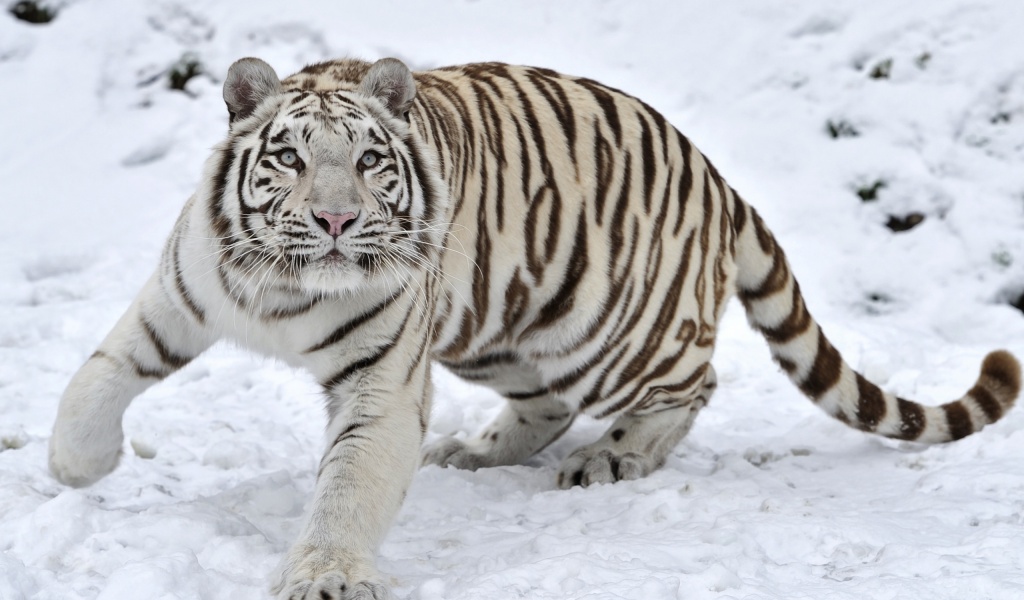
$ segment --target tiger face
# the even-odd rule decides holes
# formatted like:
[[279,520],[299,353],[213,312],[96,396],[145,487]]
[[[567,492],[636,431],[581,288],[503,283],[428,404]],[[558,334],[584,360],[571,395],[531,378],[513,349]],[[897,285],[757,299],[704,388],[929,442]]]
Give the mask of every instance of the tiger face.
[[[236,73],[235,88],[225,85],[225,95],[232,121],[228,147],[236,157],[238,229],[253,251],[309,295],[337,294],[370,286],[402,286],[415,272],[431,265],[444,234],[434,221],[441,211],[427,156],[417,147],[404,116],[412,99],[407,90],[405,106],[388,104],[395,92],[383,91],[366,85],[354,91],[281,90],[275,74],[263,63],[250,72]],[[231,89],[239,89],[239,97],[231,97]],[[414,86],[406,68],[407,85]],[[396,81],[390,73],[388,83]]]

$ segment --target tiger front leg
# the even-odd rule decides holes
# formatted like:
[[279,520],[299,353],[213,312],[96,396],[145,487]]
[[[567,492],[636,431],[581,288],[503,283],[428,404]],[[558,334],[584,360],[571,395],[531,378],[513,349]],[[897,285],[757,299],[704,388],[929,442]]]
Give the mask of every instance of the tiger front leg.
[[[306,516],[302,532],[283,560],[272,590],[279,600],[382,600],[393,597],[381,580],[375,568],[375,558],[379,544],[402,502],[416,467],[429,410],[429,378],[425,357],[414,371],[379,368],[353,376],[356,390],[342,394],[328,388],[331,406],[327,435],[327,448],[320,463],[313,501]],[[413,381],[400,385],[407,372]]]
[[111,472],[118,463],[123,442],[122,417],[130,402],[147,388],[183,366],[209,346],[212,340],[189,318],[179,312],[164,293],[157,274],[149,281],[99,347],[73,377],[61,398],[49,446],[49,469],[63,483],[77,487],[89,485]]
[[563,461],[557,477],[559,487],[565,489],[578,485],[587,486],[594,484],[638,479],[646,476],[663,465],[669,453],[689,431],[698,413],[708,402],[717,385],[717,379],[713,368],[708,363],[702,383],[688,395],[679,396],[656,393],[650,401],[619,417],[599,440],[576,450]]

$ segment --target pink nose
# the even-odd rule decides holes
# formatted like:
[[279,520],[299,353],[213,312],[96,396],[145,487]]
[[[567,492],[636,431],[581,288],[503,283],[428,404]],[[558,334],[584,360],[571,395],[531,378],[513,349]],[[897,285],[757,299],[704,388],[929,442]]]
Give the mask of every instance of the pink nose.
[[336,214],[325,211],[321,211],[316,216],[316,221],[327,233],[333,237],[337,237],[341,234],[347,223],[351,222],[357,217],[356,213],[350,212],[342,214]]

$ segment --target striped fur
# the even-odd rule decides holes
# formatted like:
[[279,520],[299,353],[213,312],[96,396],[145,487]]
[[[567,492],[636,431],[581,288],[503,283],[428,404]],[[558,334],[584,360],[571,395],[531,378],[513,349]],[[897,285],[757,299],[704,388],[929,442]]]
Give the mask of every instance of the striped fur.
[[442,439],[423,450],[424,462],[472,468],[521,462],[560,436],[580,413],[616,419],[603,438],[570,454],[557,475],[560,487],[642,477],[660,466],[715,390],[716,378],[710,362],[719,321],[729,298],[736,293],[793,383],[827,413],[858,429],[900,439],[939,442],[961,438],[1002,417],[1021,388],[1018,362],[1005,351],[988,355],[976,385],[961,399],[933,408],[887,394],[848,367],[807,311],[784,254],[760,218],[689,141],[647,104],[602,84],[541,69],[486,63],[411,74],[399,61],[334,61],[312,65],[282,82],[262,60],[242,59],[229,70],[224,93],[231,121],[229,134],[208,160],[202,185],[186,206],[165,248],[160,266],[125,315],[73,379],[62,400],[50,448],[50,469],[66,484],[87,485],[115,468],[122,443],[121,417],[131,399],[224,337],[311,371],[323,385],[328,411],[327,443],[305,529],[283,562],[274,589],[280,598],[389,598],[373,567],[373,555],[419,461],[431,400],[429,361],[436,360],[465,379],[490,386],[509,400],[495,422],[469,440]]

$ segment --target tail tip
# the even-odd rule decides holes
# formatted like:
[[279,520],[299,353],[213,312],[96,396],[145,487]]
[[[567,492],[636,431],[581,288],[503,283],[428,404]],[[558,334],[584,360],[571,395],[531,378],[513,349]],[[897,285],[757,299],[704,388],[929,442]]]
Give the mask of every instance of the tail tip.
[[982,363],[980,379],[990,391],[997,392],[998,397],[1005,398],[1004,404],[1012,405],[1020,392],[1021,386],[1021,366],[1017,359],[1009,352],[1005,350],[997,350],[988,354]]

